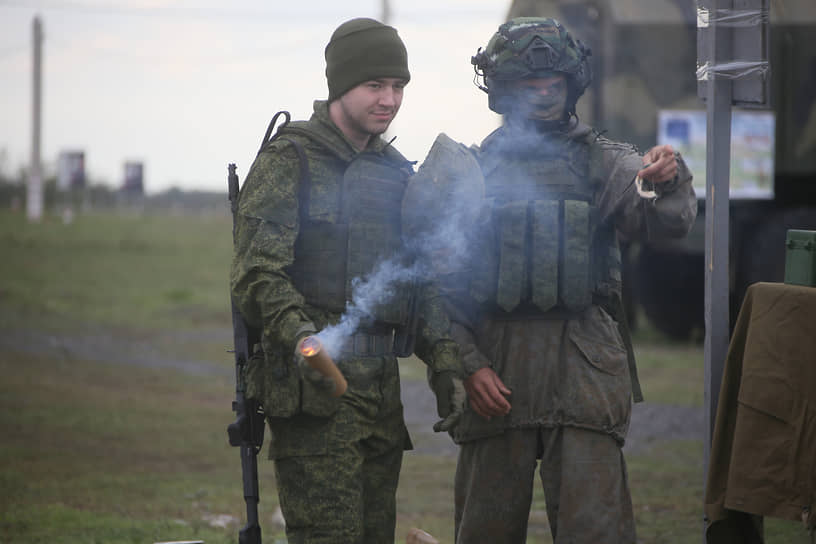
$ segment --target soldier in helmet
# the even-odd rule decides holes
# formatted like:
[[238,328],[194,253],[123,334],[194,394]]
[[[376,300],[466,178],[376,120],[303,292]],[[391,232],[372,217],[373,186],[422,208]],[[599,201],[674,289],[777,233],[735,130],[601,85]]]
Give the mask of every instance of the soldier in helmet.
[[285,122],[270,139],[272,125],[240,191],[236,224],[235,250],[231,273],[231,291],[246,321],[261,331],[261,350],[252,357],[247,370],[247,396],[261,401],[271,433],[269,456],[274,460],[277,487],[289,543],[377,543],[394,542],[396,493],[403,452],[412,447],[403,418],[397,358],[411,352],[410,337],[416,335],[416,354],[428,364],[441,416],[456,419],[451,409],[461,366],[456,343],[449,337],[449,323],[428,290],[418,291],[411,282],[395,283],[392,295],[373,307],[354,334],[336,348],[335,360],[349,387],[339,398],[332,395],[334,387],[304,363],[296,347],[302,339],[338,322],[347,307],[356,303],[353,285],[384,259],[406,257],[400,232],[400,203],[413,165],[381,137],[400,107],[409,75],[406,49],[396,30],[371,19],[359,18],[345,22],[335,30],[325,50],[328,100],[316,100],[310,120]]
[[482,215],[471,234],[471,253],[446,289],[454,333],[462,351],[468,406],[452,434],[460,449],[455,481],[455,525],[458,544],[525,542],[536,466],[544,489],[548,518],[555,543],[635,543],[635,526],[622,449],[629,423],[632,400],[642,400],[621,302],[621,266],[617,233],[637,240],[685,236],[693,223],[697,205],[689,172],[679,154],[669,146],[654,147],[642,154],[631,145],[612,141],[577,119],[574,106],[591,81],[588,49],[555,19],[519,17],[501,25],[484,50],[480,48],[472,60],[492,110],[503,115],[503,125],[471,149],[482,170],[484,195]]

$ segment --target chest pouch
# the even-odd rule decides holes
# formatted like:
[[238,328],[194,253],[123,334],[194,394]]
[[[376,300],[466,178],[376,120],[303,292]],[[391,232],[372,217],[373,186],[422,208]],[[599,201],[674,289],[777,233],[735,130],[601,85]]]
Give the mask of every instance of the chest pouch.
[[[557,307],[577,313],[591,304],[593,288],[592,232],[594,212],[591,203],[593,192],[589,174],[589,156],[587,145],[574,144],[566,146],[558,155],[523,157],[501,163],[486,177],[488,195],[494,198],[492,218],[493,237],[495,241],[495,304],[506,312],[512,312],[520,306],[534,306],[537,311],[545,312]],[[472,275],[471,290],[490,295],[484,284],[491,275],[482,273]]]
[[[407,175],[385,159],[372,153],[360,153],[345,169],[341,178],[336,172],[344,167],[340,163],[334,168],[316,168],[305,163],[299,191],[301,226],[295,246],[295,261],[288,270],[294,284],[310,304],[338,313],[344,312],[354,293],[356,283],[367,280],[383,263],[389,263],[395,274],[405,267],[400,259],[400,205]],[[394,275],[382,274],[381,281],[367,292],[359,292],[359,296],[376,296],[371,305],[365,304],[365,310],[372,310],[374,320],[392,324],[402,323],[406,319],[411,302],[405,295],[405,283],[392,281]]]

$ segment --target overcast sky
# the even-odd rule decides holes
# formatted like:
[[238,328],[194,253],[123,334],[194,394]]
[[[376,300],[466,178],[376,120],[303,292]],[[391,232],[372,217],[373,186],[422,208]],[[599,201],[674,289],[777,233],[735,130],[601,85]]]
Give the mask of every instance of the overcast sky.
[[[237,0],[229,3],[211,0],[0,0],[0,169],[11,175],[31,161],[32,21],[39,14],[44,28],[42,159],[46,174],[53,173],[60,151],[84,150],[88,179],[119,188],[124,176],[124,161],[144,161],[146,191],[153,194],[174,186],[184,189],[224,190],[228,162],[236,162],[242,179],[250,166],[271,116],[280,109],[288,109],[296,119],[310,116],[313,100],[326,98],[324,48],[333,30],[346,19],[359,16],[381,19],[381,0]],[[487,96],[474,86],[470,57],[487,42],[507,14],[510,0],[391,0],[390,24],[396,27],[408,47],[411,78],[400,113],[389,131],[398,149],[411,160],[422,161],[439,131],[468,145],[479,141],[498,124],[499,118],[487,109]]]

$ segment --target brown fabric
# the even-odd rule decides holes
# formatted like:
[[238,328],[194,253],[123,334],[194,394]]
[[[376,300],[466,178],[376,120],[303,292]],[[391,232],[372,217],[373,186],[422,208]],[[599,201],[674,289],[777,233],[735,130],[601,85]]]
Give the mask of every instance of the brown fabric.
[[816,288],[772,283],[757,283],[748,288],[731,341],[725,364],[713,437],[705,499],[705,513],[710,525],[725,519],[733,525],[733,511],[799,521],[804,507],[813,509],[816,498]]

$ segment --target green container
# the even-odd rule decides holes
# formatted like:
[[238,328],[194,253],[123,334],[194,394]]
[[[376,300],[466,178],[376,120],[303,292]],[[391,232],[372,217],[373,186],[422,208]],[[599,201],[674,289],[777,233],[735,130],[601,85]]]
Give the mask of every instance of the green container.
[[785,284],[791,284],[802,285],[816,287],[816,231],[789,229],[786,235]]

